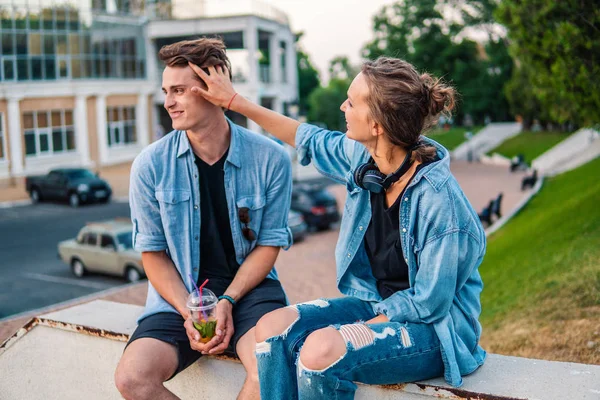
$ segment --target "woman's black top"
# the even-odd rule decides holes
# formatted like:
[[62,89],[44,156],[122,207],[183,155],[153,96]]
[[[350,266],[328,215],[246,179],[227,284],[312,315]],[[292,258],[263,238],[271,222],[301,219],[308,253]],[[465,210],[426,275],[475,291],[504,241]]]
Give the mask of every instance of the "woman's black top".
[[[403,256],[401,238],[399,232],[399,208],[404,194],[404,190],[390,207],[386,207],[386,193],[371,193],[370,197],[372,216],[364,238],[365,247],[371,266],[373,276],[376,278],[378,291],[381,297],[385,299],[396,292],[409,288],[408,266]],[[416,173],[427,164],[419,164],[406,186],[410,184]]]

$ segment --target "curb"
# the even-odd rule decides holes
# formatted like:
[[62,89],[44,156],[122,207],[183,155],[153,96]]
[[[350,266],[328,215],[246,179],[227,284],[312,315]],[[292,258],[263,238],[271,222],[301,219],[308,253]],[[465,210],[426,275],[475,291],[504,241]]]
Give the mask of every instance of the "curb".
[[26,200],[8,201],[0,202],[0,209],[22,206],[31,205],[32,201],[29,199],[24,199]]
[[[32,201],[29,199],[24,199],[26,200],[6,201],[0,202],[0,209],[5,209],[15,207],[20,207],[30,205],[32,205]],[[112,199],[112,202],[121,203],[128,203],[129,200],[127,196],[124,196],[120,197],[116,197]]]

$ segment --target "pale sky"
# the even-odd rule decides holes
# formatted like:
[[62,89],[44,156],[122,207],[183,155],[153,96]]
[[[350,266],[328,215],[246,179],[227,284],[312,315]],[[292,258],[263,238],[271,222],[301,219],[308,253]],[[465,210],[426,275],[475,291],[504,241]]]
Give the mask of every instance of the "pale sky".
[[301,41],[301,45],[308,54],[314,66],[320,73],[321,79],[326,81],[328,77],[328,69],[330,60],[339,55],[347,55],[353,65],[360,62],[360,52],[362,47],[373,38],[372,17],[385,5],[392,4],[394,0],[271,0],[266,2],[286,13],[289,17],[292,32],[304,31],[304,35]]

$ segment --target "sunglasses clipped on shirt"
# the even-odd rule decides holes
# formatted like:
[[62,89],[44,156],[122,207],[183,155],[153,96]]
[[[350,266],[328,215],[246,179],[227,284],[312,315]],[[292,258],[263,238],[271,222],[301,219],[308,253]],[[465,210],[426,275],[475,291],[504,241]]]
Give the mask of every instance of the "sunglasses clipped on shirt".
[[251,228],[247,227],[250,222],[250,215],[248,207],[242,207],[238,209],[238,215],[240,222],[244,225],[242,228],[242,234],[248,241],[252,241],[256,240],[256,234]]

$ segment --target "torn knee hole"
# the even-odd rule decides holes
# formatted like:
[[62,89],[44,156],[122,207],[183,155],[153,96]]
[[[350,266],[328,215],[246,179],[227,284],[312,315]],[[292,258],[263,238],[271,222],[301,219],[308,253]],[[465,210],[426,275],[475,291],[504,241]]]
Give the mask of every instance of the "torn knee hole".
[[[291,316],[279,313],[273,315],[269,314],[261,319],[257,325],[255,337],[256,337],[257,343],[268,342],[281,338],[285,338],[289,333],[292,328],[300,318],[299,312],[295,309],[295,318]],[[294,318],[286,327],[284,324],[292,319]]]
[[258,356],[262,354],[270,354],[271,350],[271,343],[264,341],[263,342],[257,343],[255,349],[255,354]]
[[330,305],[328,301],[324,299],[318,299],[298,304],[295,306],[297,310],[299,306],[315,306],[321,308],[325,308],[330,306],[328,305]]

